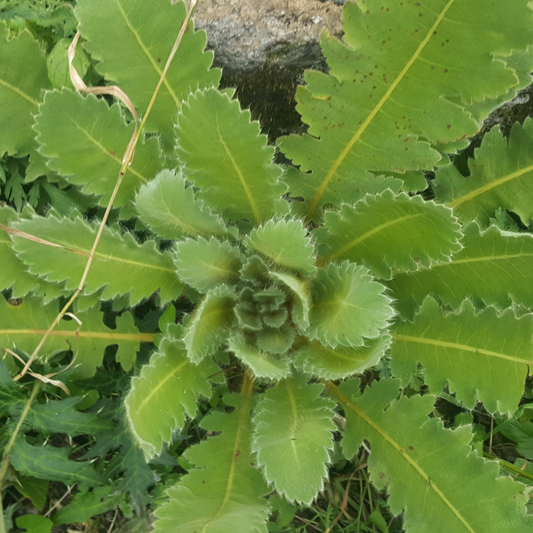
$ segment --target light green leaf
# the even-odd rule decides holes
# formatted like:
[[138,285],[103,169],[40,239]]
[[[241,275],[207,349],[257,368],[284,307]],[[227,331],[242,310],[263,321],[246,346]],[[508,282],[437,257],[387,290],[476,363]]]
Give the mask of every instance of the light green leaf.
[[288,358],[281,358],[261,350],[254,346],[249,344],[242,336],[232,335],[228,341],[228,349],[234,353],[236,357],[248,366],[256,377],[265,378],[276,380],[285,378],[291,372]]
[[[86,194],[94,194],[100,196],[97,203],[107,207],[122,165],[122,159],[134,130],[134,123],[126,123],[119,104],[110,107],[104,99],[98,99],[92,95],[84,96],[66,89],[47,92],[36,119],[35,129],[38,133],[39,153],[49,159],[47,165],[64,177],[70,183],[81,186],[81,190]],[[132,204],[135,193],[140,184],[146,183],[160,171],[162,163],[157,139],[153,138],[137,145],[134,159],[124,179],[114,202],[114,207],[123,207],[122,218],[129,218],[136,215]]]
[[347,259],[353,262],[365,264],[375,276],[385,279],[391,279],[391,270],[409,271],[417,269],[419,265],[428,267],[435,261],[446,261],[461,248],[458,241],[462,236],[459,225],[449,208],[424,201],[421,196],[410,197],[405,194],[394,195],[392,191],[388,190],[379,196],[367,196],[353,206],[346,204],[342,205],[340,213],[332,212],[326,213],[324,218],[326,228],[320,230],[315,234],[319,243],[323,245],[320,254],[329,260],[336,261]]
[[513,302],[533,308],[533,285],[524,280],[533,279],[533,235],[503,232],[493,225],[481,234],[477,223],[471,223],[464,230],[463,249],[454,256],[451,261],[432,265],[431,269],[423,269],[410,273],[398,273],[391,281],[385,283],[393,290],[393,295],[397,300],[395,306],[402,316],[409,319],[413,316],[416,305],[421,305],[428,293],[434,294],[445,304],[457,308],[465,298],[481,299],[487,305],[494,305],[501,309],[509,307]]
[[295,366],[301,368],[306,372],[327,379],[341,379],[355,374],[359,374],[378,363],[390,345],[390,335],[385,334],[380,337],[366,342],[364,346],[356,347],[350,347],[338,346],[334,348],[322,345],[318,342],[309,342],[299,345],[294,362]]
[[516,50],[525,50],[533,40],[532,14],[525,0],[503,3],[499,0],[473,0],[466,3],[450,0],[434,0],[429,3],[386,0],[378,3],[366,1],[355,3],[347,2],[344,11],[344,43],[324,32],[321,45],[330,67],[328,75],[315,71],[306,72],[306,86],[297,90],[298,109],[304,123],[310,125],[307,135],[282,138],[280,145],[283,152],[307,174],[299,187],[291,187],[291,195],[305,197],[307,218],[312,218],[324,203],[338,204],[341,197],[345,202],[357,200],[375,173],[405,171],[433,168],[441,156],[429,143],[449,143],[476,133],[482,123],[469,114],[467,106],[487,98],[494,98],[519,84],[514,71],[505,67],[504,57]]
[[368,459],[371,480],[378,490],[387,488],[391,513],[395,515],[405,512],[404,529],[412,533],[501,533],[503,524],[506,531],[525,533],[532,530],[532,517],[525,518],[525,504],[527,500],[523,485],[515,482],[509,477],[499,477],[499,465],[495,462],[488,462],[471,451],[470,443],[472,436],[470,426],[462,426],[455,430],[444,429],[439,418],[428,419],[428,414],[432,412],[435,397],[431,395],[408,397],[393,401],[398,394],[399,382],[395,380],[381,380],[365,390],[362,396],[358,398],[359,386],[358,382],[346,382],[338,389],[332,384],[327,386],[340,401],[345,411],[346,419],[343,446],[347,457],[352,457],[366,438],[373,450]]
[[164,442],[171,443],[173,432],[181,430],[185,422],[185,416],[195,418],[197,410],[197,401],[200,395],[209,398],[211,394],[211,388],[207,376],[218,372],[218,367],[209,359],[205,360],[197,366],[188,359],[183,341],[164,338],[161,343],[157,352],[151,356],[149,364],[143,366],[139,377],[133,377],[131,388],[125,400],[126,415],[130,430],[137,444],[143,451],[147,461],[151,460],[153,456],[160,453]]
[[392,329],[393,343],[391,351],[392,361],[392,371],[395,376],[407,379],[416,372],[416,363],[421,362],[425,369],[424,380],[433,393],[440,393],[448,381],[450,391],[471,410],[477,400],[482,401],[487,411],[513,414],[516,410],[524,391],[524,383],[533,360],[533,349],[531,342],[533,335],[533,315],[529,314],[517,319],[512,309],[508,309],[499,315],[493,307],[488,307],[476,314],[471,302],[467,300],[456,313],[444,314],[433,298],[426,298],[413,323],[397,323]]
[[495,127],[484,136],[482,144],[475,152],[475,159],[470,159],[470,177],[463,177],[453,164],[437,172],[433,183],[436,199],[452,207],[461,221],[465,223],[475,220],[483,227],[489,225],[489,220],[498,208],[505,208],[518,214],[525,225],[529,225],[533,217],[533,156],[530,149],[533,142],[533,121],[527,118],[522,127],[518,122],[513,125],[508,141]]
[[258,403],[253,421],[255,426],[253,440],[253,449],[257,454],[257,463],[264,468],[264,474],[267,481],[274,484],[276,490],[290,500],[295,500],[309,505],[323,487],[323,482],[327,474],[327,464],[329,460],[329,452],[333,449],[332,432],[336,429],[332,420],[334,404],[330,399],[320,396],[324,386],[320,384],[308,385],[306,376],[284,379],[277,386],[267,390]]
[[368,270],[364,267],[345,261],[339,265],[331,263],[326,270],[319,270],[313,285],[313,305],[310,318],[309,338],[330,346],[364,346],[365,339],[374,339],[380,336],[394,314],[390,304],[392,300],[384,294],[385,287],[373,279]]
[[54,525],[53,521],[46,517],[41,515],[23,515],[16,518],[16,523],[19,528],[23,528],[29,533],[50,533]]
[[187,349],[187,355],[192,362],[197,364],[214,351],[225,341],[229,332],[229,327],[235,319],[235,315],[233,309],[235,305],[235,295],[224,286],[220,286],[208,292],[195,311],[187,327],[183,339]]
[[[154,241],[147,241],[140,246],[129,232],[122,236],[115,230],[105,227],[83,292],[90,295],[104,287],[101,297],[104,300],[128,294],[131,306],[160,289],[162,304],[175,299],[181,294],[182,286],[176,275],[171,252],[158,252]],[[17,229],[44,240],[44,243],[26,239],[20,236],[13,236],[15,253],[29,268],[30,272],[53,282],[64,282],[64,286],[69,290],[76,289],[86,265],[97,231],[97,226],[84,221],[79,214],[73,213],[71,217],[63,218],[51,210],[46,217],[34,217],[12,224]],[[58,246],[49,246],[50,242]]]
[[[139,111],[145,112],[162,73],[186,14],[185,4],[181,1],[174,5],[168,0],[154,0],[134,3],[129,0],[78,0],[75,11],[80,24],[80,32],[87,41],[83,46],[99,63],[96,68],[106,79],[115,81],[125,92]],[[222,72],[218,69],[209,70],[213,59],[213,52],[203,52],[207,42],[205,32],[194,32],[192,21],[183,38],[160,90],[147,122],[147,131],[161,132],[165,149],[171,149],[172,129],[176,121],[177,111],[192,90],[218,85]]]
[[141,221],[145,224],[156,234],[167,239],[178,239],[184,236],[215,236],[219,237],[236,236],[238,229],[226,227],[222,219],[200,200],[196,199],[193,188],[186,186],[186,182],[182,175],[170,170],[163,170],[151,181],[141,187],[135,198],[135,207],[140,216]]
[[256,333],[256,339],[257,345],[260,349],[272,354],[284,354],[291,348],[296,337],[297,333],[294,329],[287,327],[276,328],[264,327]]
[[317,269],[314,265],[314,248],[310,238],[306,236],[306,231],[300,220],[281,220],[277,222],[270,220],[265,225],[254,229],[246,239],[246,244],[251,247],[260,252],[272,260],[278,265],[308,274],[312,273]]
[[[61,320],[54,330],[54,334],[48,337],[41,351],[41,358],[47,359],[59,352],[66,350],[77,352],[75,374],[77,378],[91,377],[102,362],[105,348],[110,345],[118,345],[117,360],[121,362],[124,369],[129,371],[133,365],[141,342],[152,342],[153,334],[140,333],[134,325],[132,317],[128,312],[117,318],[116,329],[110,330],[102,321],[102,314],[95,307],[84,312],[74,313],[82,323],[81,330],[77,334],[78,324],[75,320]],[[15,349],[31,354],[58,314],[60,307],[52,305],[43,305],[40,299],[27,297],[18,305],[11,305],[0,297],[0,347]]]
[[175,264],[179,278],[185,283],[203,293],[212,288],[224,283],[229,283],[237,281],[239,277],[239,271],[242,265],[240,257],[240,250],[226,241],[222,243],[213,237],[208,241],[202,238],[196,240],[188,239],[177,244]]
[[[71,43],[69,39],[64,38],[57,41],[47,58],[46,63],[49,78],[54,88],[59,89],[63,87],[68,87],[74,89],[70,76],[68,58],[68,49]],[[81,77],[84,78],[91,64],[90,59],[82,47],[77,47],[76,55],[73,61],[73,66]]]
[[26,155],[36,148],[35,137],[32,127],[33,123],[33,115],[37,112],[37,108],[41,95],[41,90],[50,87],[44,55],[38,43],[27,30],[23,30],[15,37],[8,40],[8,31],[4,23],[0,21],[0,109],[2,109],[0,124],[0,154],[6,152],[10,155],[18,154],[20,156]]
[[255,227],[273,216],[287,211],[287,205],[281,198],[286,188],[280,181],[281,169],[272,163],[274,148],[267,145],[267,136],[260,134],[259,123],[250,121],[250,111],[241,111],[238,100],[230,100],[229,96],[214,89],[195,92],[183,107],[179,116],[177,128],[177,153],[185,167],[184,172],[186,179],[192,181],[200,190],[197,196],[205,200],[210,207],[222,212],[225,220],[235,222],[244,219]]
[[185,457],[198,467],[193,469],[176,485],[168,490],[169,501],[156,509],[155,514],[159,519],[154,523],[156,533],[192,533],[196,532],[211,533],[267,533],[266,521],[268,517],[269,505],[262,497],[269,492],[260,472],[250,464],[255,460],[251,455],[250,446],[251,432],[250,411],[252,407],[251,394],[251,386],[240,395],[234,394],[226,396],[224,400],[227,405],[234,407],[234,411],[228,414],[212,410],[200,423],[203,428],[212,432],[222,433],[186,450]]

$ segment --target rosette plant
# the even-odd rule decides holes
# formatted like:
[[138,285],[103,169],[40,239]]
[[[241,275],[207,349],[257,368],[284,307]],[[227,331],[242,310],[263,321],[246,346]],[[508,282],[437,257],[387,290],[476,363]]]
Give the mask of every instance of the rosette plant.
[[[447,429],[433,405],[445,386],[465,411],[481,402],[489,413],[513,414],[519,406],[533,355],[532,235],[502,230],[503,213],[514,213],[527,226],[533,213],[531,121],[513,128],[509,141],[491,130],[471,163],[471,176],[463,176],[448,156],[466,147],[488,113],[530,82],[533,18],[527,0],[347,1],[342,40],[324,33],[321,42],[330,73],[309,71],[297,93],[298,109],[309,132],[280,139],[277,146],[295,166],[273,164],[275,150],[228,90],[217,90],[220,74],[205,47],[205,35],[189,26],[175,46],[168,36],[177,34],[187,15],[183,3],[106,0],[78,0],[76,10],[85,49],[103,78],[118,85],[128,95],[129,108],[64,88],[50,89],[39,50],[26,34],[2,42],[4,56],[24,52],[32,63],[32,80],[23,68],[3,68],[2,102],[17,102],[17,136],[1,139],[3,151],[31,156],[26,178],[58,183],[65,202],[42,217],[28,208],[19,214],[5,206],[0,211],[4,230],[2,287],[24,301],[17,307],[4,303],[2,341],[30,354],[35,336],[54,329],[31,358],[47,365],[79,326],[42,309],[41,302],[69,295],[79,286],[74,314],[84,325],[79,327],[76,365],[66,381],[93,376],[109,343],[119,344],[117,359],[126,370],[133,366],[138,341],[153,341],[157,349],[132,380],[124,411],[130,434],[149,462],[162,453],[215,390],[227,387],[222,409],[209,411],[200,424],[210,435],[183,453],[191,469],[167,492],[167,501],[156,510],[156,532],[265,532],[272,490],[291,501],[310,504],[324,486],[335,441],[340,441],[345,459],[352,459],[364,442],[371,450],[368,467],[373,485],[388,492],[391,512],[404,515],[406,532],[530,532],[533,522],[527,514],[528,487],[499,472],[498,462],[485,460],[472,443],[471,425]],[[155,293],[162,312],[158,335],[136,332],[127,311]],[[29,449],[18,429],[10,449],[14,467],[33,476]],[[99,301],[110,301],[122,315],[111,333],[95,318]],[[102,223],[87,219],[75,205],[83,201],[109,207]],[[382,378],[367,386],[360,375],[384,360]],[[406,388],[414,374],[423,376],[428,392],[418,395]],[[191,313],[178,317],[173,302],[182,295],[194,304]],[[429,188],[422,171],[436,169],[436,178]],[[17,382],[20,370],[12,359],[6,361]],[[111,203],[117,209],[113,223],[105,224]],[[120,222],[134,217],[135,229]],[[498,212],[500,225],[490,224]],[[231,369],[230,387],[224,376]]]

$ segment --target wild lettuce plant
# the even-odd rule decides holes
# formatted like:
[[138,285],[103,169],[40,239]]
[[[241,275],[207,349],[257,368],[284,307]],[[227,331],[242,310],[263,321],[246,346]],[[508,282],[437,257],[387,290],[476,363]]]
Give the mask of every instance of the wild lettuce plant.
[[[526,510],[530,488],[500,473],[498,463],[484,459],[471,445],[472,427],[446,428],[433,405],[445,386],[466,411],[480,402],[489,413],[513,414],[520,403],[533,354],[532,235],[503,230],[490,221],[501,208],[515,214],[526,227],[532,216],[531,120],[514,127],[509,140],[491,130],[470,164],[470,176],[461,175],[449,156],[466,147],[488,113],[530,82],[533,14],[526,0],[347,1],[342,40],[324,33],[321,42],[330,72],[309,71],[297,93],[298,109],[309,132],[280,138],[278,147],[295,165],[289,168],[272,163],[275,150],[229,91],[217,89],[221,71],[211,68],[212,54],[204,51],[206,38],[189,24],[176,50],[173,42],[188,14],[183,3],[106,0],[78,0],[75,11],[84,45],[101,76],[122,88],[132,106],[65,89],[50,89],[43,55],[28,32],[0,41],[1,151],[31,158],[26,180],[44,176],[62,186],[65,202],[43,216],[26,207],[21,214],[8,207],[0,208],[3,235],[0,286],[21,304],[2,303],[1,343],[27,362],[53,363],[53,356],[70,341],[78,355],[65,383],[94,375],[108,344],[119,344],[117,358],[125,370],[133,367],[139,341],[154,341],[156,350],[132,380],[124,415],[133,439],[149,462],[163,452],[216,388],[228,386],[223,409],[210,412],[200,423],[210,436],[184,453],[191,470],[168,490],[166,503],[156,509],[156,532],[265,532],[272,490],[292,501],[310,504],[324,486],[334,442],[340,439],[345,458],[352,459],[364,443],[372,449],[367,468],[375,487],[388,490],[391,512],[404,515],[406,532],[530,532],[533,522]],[[137,332],[127,311],[155,293],[162,313],[158,335]],[[20,427],[11,430],[10,461],[22,474],[40,476],[26,459],[36,455]],[[9,354],[3,384],[5,401],[21,401],[20,368]],[[114,223],[99,224],[76,209],[74,198],[115,210]],[[49,303],[78,289],[73,320],[57,319]],[[124,312],[111,332],[97,319],[99,302],[109,302]],[[382,360],[390,371],[369,386],[359,376]],[[410,394],[408,384],[421,367],[428,394]],[[181,317],[173,304],[181,295],[195,304],[191,313]],[[429,187],[422,171],[434,169],[437,176]],[[123,221],[134,218],[136,232],[129,231]],[[34,348],[44,331],[55,332]],[[231,368],[231,383],[223,376]]]

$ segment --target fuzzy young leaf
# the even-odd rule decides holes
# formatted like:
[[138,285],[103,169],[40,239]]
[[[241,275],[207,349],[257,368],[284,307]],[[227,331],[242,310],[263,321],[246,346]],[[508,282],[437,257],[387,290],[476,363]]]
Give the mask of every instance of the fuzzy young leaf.
[[[103,288],[101,298],[105,300],[121,295],[128,295],[130,304],[134,305],[161,288],[162,304],[180,296],[182,286],[176,275],[171,253],[157,251],[154,241],[148,241],[139,246],[131,234],[126,233],[122,236],[114,230],[105,226],[84,290],[84,294],[91,294]],[[38,242],[18,236],[13,236],[15,250],[18,256],[29,268],[30,272],[43,277],[51,282],[63,282],[68,290],[76,289],[86,265],[97,231],[97,226],[84,221],[79,214],[74,213],[70,218],[61,218],[54,211],[50,211],[47,217],[35,217],[12,224],[17,229],[44,240],[45,242]],[[47,242],[51,242],[59,246],[50,246]]]
[[199,236],[209,237],[210,236],[225,237],[229,235],[236,236],[237,232],[236,228],[227,228],[221,218],[215,214],[200,200],[196,199],[193,188],[186,186],[186,181],[181,174],[168,170],[163,170],[152,181],[141,187],[135,198],[135,207],[140,216],[141,221],[145,224],[155,233],[161,237],[174,240],[186,236],[194,237]]
[[323,487],[323,481],[327,474],[327,464],[329,460],[329,451],[333,448],[332,433],[336,429],[332,420],[334,404],[330,399],[320,396],[324,386],[320,384],[307,384],[306,376],[284,379],[277,386],[267,390],[258,403],[254,418],[253,450],[257,453],[258,464],[263,466],[266,480],[274,485],[277,491],[283,494],[290,500],[295,500],[309,505]]
[[[107,206],[116,183],[122,164],[122,159],[134,130],[134,123],[127,124],[118,103],[109,107],[106,101],[91,95],[85,96],[65,89],[61,91],[51,91],[46,94],[43,103],[39,107],[35,128],[38,133],[39,153],[49,159],[47,165],[73,184],[80,185],[84,194],[94,194],[100,196],[98,203],[102,206]],[[152,138],[144,143],[138,143],[133,163],[128,169],[127,179],[123,181],[114,202],[114,207],[123,207],[122,218],[129,218],[135,215],[132,204],[138,186],[151,180],[161,168],[160,150],[156,139]]]
[[41,90],[50,87],[44,55],[38,43],[27,30],[23,30],[15,37],[8,40],[8,30],[2,21],[0,27],[0,109],[2,109],[0,124],[0,154],[6,152],[10,155],[18,154],[20,156],[26,155],[36,149],[35,137],[32,129],[33,121],[33,116],[37,111],[38,103],[41,97]]
[[385,283],[390,286],[397,301],[395,306],[403,317],[411,319],[414,313],[416,305],[421,305],[428,293],[436,295],[442,302],[455,308],[459,307],[463,300],[469,297],[481,299],[486,305],[494,305],[502,309],[510,306],[513,302],[533,308],[533,285],[523,280],[533,279],[533,235],[502,232],[494,226],[481,233],[476,223],[471,223],[464,230],[463,249],[454,256],[451,261],[432,265],[431,269],[423,269],[410,273],[399,273],[390,281]]
[[392,328],[393,343],[391,351],[393,375],[407,379],[416,372],[416,363],[421,361],[425,371],[425,382],[432,392],[439,393],[448,381],[450,391],[470,409],[474,407],[476,400],[482,401],[488,411],[512,414],[516,411],[524,390],[524,383],[533,362],[533,351],[531,344],[533,333],[533,315],[529,314],[517,319],[512,309],[508,309],[499,315],[493,307],[488,307],[476,314],[470,301],[465,301],[457,312],[445,315],[433,298],[427,298],[415,318],[414,323],[398,323]]
[[272,354],[285,354],[292,346],[297,333],[294,329],[286,327],[276,328],[263,327],[260,331],[257,332],[256,339],[257,345],[260,349]]
[[250,465],[254,461],[250,450],[251,428],[250,418],[251,400],[251,386],[240,395],[234,394],[224,397],[225,404],[235,408],[233,412],[228,414],[211,410],[201,423],[203,429],[222,433],[186,450],[184,456],[196,466],[178,484],[168,490],[169,501],[158,508],[155,513],[159,519],[154,524],[156,533],[192,533],[196,532],[211,533],[267,533],[266,523],[269,509],[268,503],[261,497],[269,492],[259,470]]
[[385,279],[391,279],[391,270],[409,271],[418,269],[418,265],[428,267],[435,261],[447,261],[452,254],[460,249],[459,240],[462,236],[457,222],[450,209],[430,202],[425,202],[420,196],[410,197],[405,194],[395,195],[390,189],[379,196],[368,196],[353,206],[344,204],[339,213],[329,211],[325,216],[325,229],[319,230],[316,234],[318,242],[324,246],[320,254],[330,260],[349,260],[353,262],[365,264],[375,276]]
[[171,340],[164,337],[157,352],[151,356],[150,362],[142,368],[140,376],[133,378],[131,389],[125,400],[126,412],[130,430],[135,440],[144,452],[147,461],[151,460],[155,454],[161,453],[163,442],[171,442],[173,432],[182,429],[186,416],[194,418],[197,411],[197,401],[200,395],[210,398],[211,388],[206,377],[217,372],[219,368],[209,359],[205,360],[197,366],[188,359],[185,348],[181,340]]
[[[99,63],[96,68],[108,80],[114,80],[125,92],[138,110],[145,111],[157,85],[186,14],[184,1],[173,5],[168,0],[153,0],[149,2],[132,2],[125,0],[78,0],[75,11],[80,23],[80,32],[87,41],[84,46]],[[209,70],[213,59],[213,52],[204,52],[206,41],[205,32],[194,32],[190,22],[162,85],[147,122],[147,131],[161,132],[164,148],[171,149],[172,130],[179,110],[192,89],[217,86],[222,72],[218,69]]]
[[359,190],[374,178],[370,171],[391,172],[432,168],[441,157],[427,142],[449,143],[475,133],[481,125],[464,108],[474,102],[496,97],[518,84],[512,68],[507,69],[503,60],[493,60],[495,56],[509,56],[513,50],[525,50],[533,40],[532,14],[526,0],[503,3],[499,0],[472,0],[466,4],[447,0],[435,0],[430,3],[385,1],[378,3],[362,0],[356,3],[347,2],[344,11],[344,43],[324,33],[322,47],[330,68],[329,75],[314,71],[307,71],[305,87],[297,91],[298,109],[304,122],[310,125],[308,135],[283,138],[280,144],[283,152],[306,172],[301,185],[291,186],[291,194],[305,196],[308,219],[324,204],[361,198]]
[[256,226],[276,215],[286,212],[286,203],[281,198],[286,188],[280,181],[281,169],[272,163],[274,148],[267,146],[267,136],[260,134],[259,123],[250,121],[250,111],[241,111],[238,100],[230,100],[228,95],[215,89],[210,89],[193,94],[181,110],[176,131],[178,143],[177,152],[185,167],[184,173],[187,180],[192,181],[200,190],[197,196],[205,200],[208,205],[222,212],[225,221],[240,221],[244,219]]
[[381,337],[365,342],[365,346],[355,347],[338,346],[334,348],[325,346],[318,342],[309,342],[299,345],[294,362],[295,366],[301,368],[306,372],[325,379],[342,379],[355,374],[360,374],[377,363],[389,347],[391,339],[389,335],[385,334]]
[[203,293],[212,288],[224,283],[230,283],[237,280],[239,276],[239,271],[242,266],[239,249],[226,242],[221,242],[214,238],[207,240],[200,238],[196,240],[189,239],[176,245],[176,258],[175,262],[179,278],[185,283]]
[[346,416],[346,423],[343,446],[346,457],[353,457],[365,438],[370,442],[372,452],[368,460],[371,479],[378,489],[388,488],[390,511],[395,515],[405,510],[404,528],[411,533],[450,533],[500,533],[503,525],[506,531],[525,533],[532,530],[533,521],[525,516],[525,503],[524,486],[507,477],[499,477],[499,465],[495,462],[487,462],[470,449],[472,436],[470,426],[463,426],[453,431],[443,428],[440,418],[427,419],[433,408],[434,397],[430,395],[420,396],[393,401],[398,394],[399,380],[382,380],[375,383],[359,398],[359,382],[344,382],[338,390],[334,385],[327,386],[342,403]]
[[234,309],[235,303],[235,296],[223,285],[208,292],[195,311],[187,327],[183,340],[186,346],[189,359],[194,363],[198,364],[208,355],[216,350],[227,337],[229,331],[229,327],[235,319]]
[[533,156],[530,149],[533,142],[533,120],[527,118],[522,127],[518,122],[513,125],[508,141],[495,127],[484,136],[482,144],[475,152],[475,158],[469,161],[470,177],[463,177],[455,167],[451,165],[437,172],[433,183],[436,199],[454,208],[454,212],[464,224],[475,220],[482,226],[487,226],[490,219],[498,208],[505,208],[518,214],[525,225],[529,225],[533,217]]
[[313,273],[316,269],[313,256],[314,248],[309,237],[306,236],[306,231],[300,220],[281,220],[277,222],[271,220],[261,227],[254,229],[246,240],[247,245],[262,253],[278,265],[308,274]]
[[373,280],[368,270],[364,267],[345,261],[339,265],[330,264],[327,269],[318,271],[313,287],[313,305],[310,318],[309,338],[334,347],[339,346],[363,346],[366,339],[374,339],[380,336],[382,331],[388,324],[394,313],[390,305],[391,301],[384,293],[385,287],[379,283]]

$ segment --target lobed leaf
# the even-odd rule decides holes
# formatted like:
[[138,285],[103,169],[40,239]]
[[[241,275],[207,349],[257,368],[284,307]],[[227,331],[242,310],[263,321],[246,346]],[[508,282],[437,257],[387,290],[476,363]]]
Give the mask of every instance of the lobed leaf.
[[[128,295],[130,304],[134,305],[160,289],[162,304],[180,296],[182,286],[176,275],[171,253],[157,251],[154,241],[148,241],[140,246],[129,232],[122,236],[115,230],[105,226],[84,290],[84,294],[92,294],[103,288],[101,296],[102,300],[111,299],[119,295]],[[48,281],[64,283],[65,288],[69,290],[76,289],[84,271],[97,231],[97,226],[84,221],[79,214],[75,213],[69,218],[62,218],[53,210],[45,217],[34,216],[13,224],[15,228],[43,240],[38,242],[19,236],[13,236],[14,248],[17,255],[29,268],[31,273],[42,277]]]
[[321,343],[332,347],[343,346],[351,347],[364,345],[366,339],[374,339],[380,336],[382,331],[388,324],[394,313],[390,305],[391,301],[384,293],[384,286],[374,280],[366,268],[346,261],[340,264],[330,264],[326,270],[319,270],[313,284],[313,304],[310,316],[310,326],[308,336],[311,340],[317,340]]
[[221,212],[224,220],[234,222],[246,220],[253,226],[257,226],[274,216],[286,212],[286,204],[281,198],[286,188],[280,181],[281,169],[272,163],[274,148],[267,146],[267,136],[260,134],[259,123],[250,121],[250,111],[241,111],[239,102],[231,99],[227,94],[213,88],[193,93],[181,109],[176,130],[177,140],[177,154],[185,166],[184,176],[200,189],[196,196],[205,200],[209,206]]
[[467,299],[456,312],[445,314],[433,298],[426,298],[413,323],[398,322],[392,329],[393,344],[391,350],[393,375],[407,379],[416,372],[416,362],[421,362],[425,369],[424,381],[432,392],[439,393],[448,383],[450,391],[469,409],[474,408],[476,400],[482,401],[488,412],[515,413],[523,394],[525,381],[533,361],[533,350],[531,344],[533,333],[533,315],[529,314],[517,319],[512,309],[508,309],[499,315],[494,307],[488,307],[476,314],[471,302]]
[[505,93],[519,83],[512,69],[506,67],[504,58],[516,50],[525,50],[533,40],[530,9],[527,0],[503,3],[498,0],[473,0],[467,3],[450,0],[434,0],[428,3],[387,0],[377,3],[363,0],[345,5],[343,23],[344,43],[324,32],[321,44],[330,69],[328,74],[310,70],[305,74],[306,86],[297,90],[298,110],[304,122],[310,126],[307,135],[282,138],[279,144],[283,152],[306,173],[300,183],[292,183],[291,194],[305,197],[307,218],[313,218],[320,207],[328,203],[337,205],[340,197],[347,202],[359,200],[373,178],[372,172],[402,172],[435,167],[441,156],[429,143],[449,144],[475,133],[481,124],[468,113],[468,105]]
[[[98,62],[97,69],[106,79],[115,81],[127,94],[137,109],[144,113],[147,109],[185,17],[186,9],[184,2],[179,2],[175,5],[166,0],[153,0],[149,2],[133,2],[126,0],[79,0],[74,11],[80,23],[79,32],[88,41],[83,46]],[[195,32],[191,21],[167,73],[149,116],[146,126],[147,131],[160,133],[162,142],[166,150],[170,150],[173,137],[172,129],[176,121],[177,113],[192,90],[218,85],[222,72],[218,69],[210,69],[213,59],[213,52],[204,52],[207,39],[204,31]]]
[[461,249],[459,241],[462,236],[459,225],[449,208],[425,201],[419,196],[410,197],[405,194],[395,195],[390,189],[377,196],[368,196],[354,205],[343,204],[340,212],[327,212],[324,217],[325,228],[316,232],[317,242],[323,246],[319,254],[331,261],[348,260],[366,265],[376,277],[389,280],[392,274],[390,270],[403,271],[415,270],[420,266],[430,267],[433,262],[449,260],[452,254]]
[[264,468],[265,479],[274,486],[277,492],[282,494],[289,500],[295,500],[309,505],[323,487],[323,483],[328,471],[326,466],[329,460],[329,452],[333,449],[332,432],[336,429],[332,420],[334,404],[330,399],[320,396],[324,386],[320,384],[308,384],[305,376],[283,379],[274,387],[267,390],[261,397],[256,408],[254,419],[253,451],[257,453],[257,463]]
[[332,385],[327,386],[341,402],[345,411],[346,425],[343,440],[343,448],[347,457],[352,457],[366,438],[373,449],[368,461],[371,480],[378,490],[388,487],[390,511],[395,515],[405,512],[404,529],[409,532],[456,533],[499,533],[505,523],[506,530],[520,532],[530,531],[533,521],[525,515],[526,496],[523,485],[515,482],[509,477],[500,477],[498,462],[488,462],[471,451],[470,442],[472,436],[470,426],[463,426],[455,430],[444,429],[439,418],[428,419],[427,414],[432,411],[435,397],[430,395],[394,400],[398,393],[399,383],[396,379],[376,382],[359,397],[359,382],[344,382],[339,389]]
[[151,356],[149,364],[144,365],[139,376],[132,379],[132,386],[125,400],[127,422],[134,439],[143,452],[148,462],[156,455],[162,452],[163,442],[171,443],[173,433],[183,428],[186,416],[194,418],[197,412],[197,402],[200,396],[211,397],[211,389],[207,376],[218,372],[218,367],[209,359],[195,365],[188,359],[185,347],[181,341],[164,338],[161,343],[157,352]]

